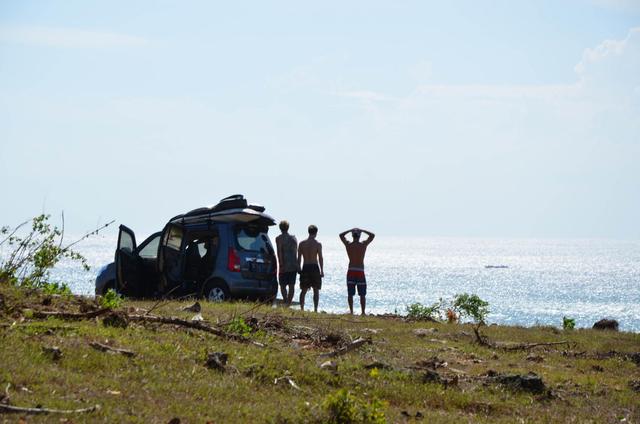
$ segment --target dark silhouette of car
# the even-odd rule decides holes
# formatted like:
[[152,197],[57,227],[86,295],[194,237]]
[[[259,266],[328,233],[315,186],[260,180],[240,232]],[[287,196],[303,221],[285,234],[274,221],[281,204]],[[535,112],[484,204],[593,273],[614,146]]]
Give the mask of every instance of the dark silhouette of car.
[[211,301],[222,301],[231,298],[258,298],[264,300],[275,298],[277,291],[276,256],[268,235],[268,228],[276,223],[274,219],[265,213],[262,206],[249,204],[242,195],[234,195],[223,199],[216,206],[199,208],[172,218],[161,232],[154,233],[137,246],[134,232],[124,225],[120,226],[114,263],[104,266],[96,278],[95,295],[104,294],[110,287],[126,297],[141,298],[156,298],[162,296],[178,297],[191,295],[205,298]]

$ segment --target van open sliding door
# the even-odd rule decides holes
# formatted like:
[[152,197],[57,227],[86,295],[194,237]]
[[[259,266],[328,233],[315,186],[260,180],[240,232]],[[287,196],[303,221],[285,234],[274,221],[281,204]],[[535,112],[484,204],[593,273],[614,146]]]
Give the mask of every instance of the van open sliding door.
[[119,228],[118,242],[115,254],[116,278],[116,287],[118,292],[126,296],[140,296],[141,261],[136,251],[136,241],[134,232],[122,224]]
[[168,224],[163,231],[159,249],[158,262],[158,272],[161,282],[161,291],[166,293],[181,283],[182,274],[184,263],[184,251],[183,247],[184,241],[184,231],[182,227],[174,224]]

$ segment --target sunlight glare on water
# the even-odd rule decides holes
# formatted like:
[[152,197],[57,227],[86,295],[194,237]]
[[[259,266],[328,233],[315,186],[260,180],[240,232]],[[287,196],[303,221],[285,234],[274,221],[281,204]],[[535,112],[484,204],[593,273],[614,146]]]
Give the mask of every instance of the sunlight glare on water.
[[[489,322],[528,326],[539,324],[561,326],[563,316],[575,318],[578,327],[588,327],[603,317],[618,319],[622,330],[640,332],[640,242],[604,240],[471,239],[451,238],[392,238],[378,237],[369,247],[365,263],[368,284],[367,311],[373,313],[405,313],[407,305],[416,302],[431,304],[440,298],[449,299],[461,292],[475,293],[490,304]],[[63,263],[55,272],[56,279],[68,282],[75,293],[92,294],[95,275],[101,266],[112,261],[116,239],[111,236],[97,236],[83,242],[78,248],[88,259],[92,269],[88,274],[75,264]],[[347,311],[345,278],[348,262],[344,248],[337,238],[329,240],[319,235],[324,247],[325,273],[320,301],[320,310],[342,313]],[[509,268],[485,268],[486,265],[504,265]],[[312,301],[308,294],[307,303]]]

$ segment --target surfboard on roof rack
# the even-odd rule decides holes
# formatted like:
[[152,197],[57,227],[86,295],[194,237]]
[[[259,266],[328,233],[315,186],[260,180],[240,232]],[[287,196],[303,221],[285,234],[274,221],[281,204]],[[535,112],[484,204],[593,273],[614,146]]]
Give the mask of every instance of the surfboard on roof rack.
[[181,215],[176,216],[169,221],[172,223],[186,223],[203,221],[224,222],[244,222],[246,223],[256,221],[268,226],[275,225],[275,221],[272,217],[265,213],[265,206],[254,204],[249,204],[243,195],[233,195],[222,199],[218,204],[211,206],[198,208]]

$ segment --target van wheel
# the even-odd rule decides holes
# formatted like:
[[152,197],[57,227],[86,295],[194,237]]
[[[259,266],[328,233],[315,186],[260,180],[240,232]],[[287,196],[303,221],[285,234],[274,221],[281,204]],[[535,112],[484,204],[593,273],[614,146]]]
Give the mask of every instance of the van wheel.
[[224,282],[217,280],[213,280],[206,283],[203,288],[203,296],[207,301],[212,302],[221,302],[226,301],[230,299],[230,294],[229,290],[227,286]]

